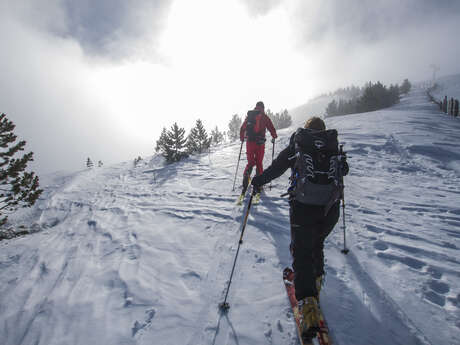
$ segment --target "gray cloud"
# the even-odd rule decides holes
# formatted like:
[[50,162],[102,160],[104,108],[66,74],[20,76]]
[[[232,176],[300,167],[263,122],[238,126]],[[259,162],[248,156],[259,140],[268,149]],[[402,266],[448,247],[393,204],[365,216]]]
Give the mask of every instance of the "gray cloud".
[[155,46],[164,26],[168,11],[172,0],[134,0],[130,1],[120,0],[49,0],[44,3],[27,0],[9,1],[7,6],[10,13],[21,21],[36,28],[63,38],[70,38],[76,40],[88,56],[107,58],[113,60],[135,57],[148,58],[159,57]]
[[295,6],[289,8],[293,26],[297,39],[297,47],[314,65],[312,69],[318,72],[321,76],[318,81],[323,91],[353,83],[360,84],[370,80],[380,80],[385,83],[401,82],[406,77],[413,81],[429,79],[431,73],[429,65],[435,63],[441,66],[441,74],[459,73],[457,59],[460,54],[460,45],[454,43],[460,20],[460,2],[456,0],[408,0],[404,1],[390,0],[330,0],[319,2],[298,1]]
[[[141,145],[132,141],[120,127],[113,124],[113,115],[97,92],[97,82],[91,77],[92,69],[86,65],[79,45],[74,41],[50,34],[44,29],[49,27],[46,17],[40,17],[33,23],[24,22],[25,17],[14,16],[20,8],[6,8],[0,2],[0,38],[2,53],[0,57],[0,112],[4,112],[16,125],[15,133],[21,138],[27,141],[26,150],[34,151],[35,162],[31,165],[41,173],[62,169],[76,169],[84,167],[85,158],[89,156],[94,160],[103,160],[105,164],[137,156]],[[23,15],[28,16],[28,12],[24,10]],[[10,11],[8,16],[6,10]]]
[[[171,0],[139,0],[135,1],[115,0],[81,0],[77,1],[71,0],[65,0],[63,5],[67,18],[67,30],[64,34],[74,37],[82,46],[87,53],[115,57],[124,57],[136,54],[138,55],[143,46],[149,41],[156,43],[155,39],[162,29]],[[148,51],[151,56],[152,51]]]
[[247,7],[250,14],[255,15],[265,15],[282,4],[287,6],[290,10],[290,14],[294,24],[300,32],[305,43],[310,43],[323,40],[332,34],[339,39],[351,42],[359,42],[370,43],[386,39],[390,35],[396,35],[408,28],[416,26],[423,26],[427,23],[433,24],[438,23],[442,25],[442,21],[447,21],[451,18],[459,19],[460,9],[460,1],[456,0],[349,0],[298,1],[283,0],[241,0]]
[[429,25],[440,25],[454,17],[458,18],[460,11],[460,2],[456,0],[443,0],[439,1],[429,0],[408,0],[404,1],[390,0],[351,0],[345,1],[331,0],[319,2],[300,2],[294,14],[296,25],[301,31],[305,42],[309,43],[322,40],[332,35],[337,39],[352,43],[372,43],[385,40],[409,29]]
[[441,74],[459,73],[457,60],[460,55],[460,45],[455,42],[460,21],[460,0],[330,0],[316,1],[294,0],[270,1],[242,0],[247,6],[250,15],[263,16],[280,7],[288,14],[294,36],[296,50],[302,53],[311,66],[311,74],[305,77],[311,80],[312,88],[318,88],[323,91],[328,91],[332,88],[345,86],[352,83],[360,85],[369,80],[379,80],[385,83],[398,83],[407,77],[413,81],[429,79],[431,75],[430,64],[434,63],[441,66]]

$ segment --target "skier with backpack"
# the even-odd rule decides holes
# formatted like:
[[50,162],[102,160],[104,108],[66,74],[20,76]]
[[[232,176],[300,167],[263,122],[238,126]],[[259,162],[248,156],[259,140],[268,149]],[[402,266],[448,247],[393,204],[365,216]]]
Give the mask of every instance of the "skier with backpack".
[[261,174],[253,178],[252,182],[253,188],[258,188],[283,174],[287,169],[291,168],[290,186],[288,190],[290,207],[291,242],[290,249],[293,261],[295,296],[298,303],[297,307],[301,318],[299,328],[303,340],[311,341],[320,329],[319,295],[324,275],[324,241],[338,221],[340,213],[340,200],[343,194],[343,178],[348,172],[348,166],[345,155],[339,149],[336,129],[326,130],[324,121],[318,117],[312,117],[306,123],[304,128],[300,128],[291,136],[289,146],[282,151],[268,168]]
[[256,107],[252,110],[248,111],[247,116],[240,129],[240,139],[242,143],[247,138],[246,148],[247,164],[243,174],[243,189],[240,198],[240,202],[243,199],[247,189],[251,175],[254,166],[256,166],[256,175],[262,174],[263,170],[263,163],[262,163],[265,151],[265,142],[266,140],[265,135],[267,128],[272,137],[272,144],[277,137],[277,134],[273,124],[269,117],[264,113],[264,103],[260,101],[256,103]]

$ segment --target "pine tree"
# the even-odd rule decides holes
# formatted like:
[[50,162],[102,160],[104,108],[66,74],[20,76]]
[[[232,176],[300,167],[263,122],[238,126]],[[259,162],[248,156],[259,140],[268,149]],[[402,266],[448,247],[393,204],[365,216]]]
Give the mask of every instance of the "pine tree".
[[102,167],[103,165],[103,163],[100,159],[98,162],[98,167]]
[[235,114],[230,121],[228,127],[229,127],[228,136],[231,142],[232,141],[239,140],[240,136],[240,130],[242,123],[242,119],[236,114]]
[[280,113],[279,116],[280,120],[279,129],[287,128],[291,126],[292,124],[292,118],[290,114],[288,112],[286,108],[285,110]]
[[396,104],[400,102],[400,88],[397,84],[395,85],[390,85],[389,92],[390,93],[389,97],[390,105]]
[[93,163],[89,157],[88,157],[86,162],[86,166],[89,168],[92,168],[94,164]]
[[156,149],[155,147],[156,152],[161,152],[162,156],[166,158],[167,160],[172,154],[172,143],[169,138],[167,129],[163,126],[162,132],[159,139],[157,140],[156,145]]
[[201,153],[208,149],[209,149],[211,142],[211,138],[209,138],[201,120],[198,119],[194,128],[192,128],[188,137],[187,142],[187,149],[189,153]]
[[188,155],[186,151],[186,145],[187,139],[185,136],[185,129],[178,126],[175,122],[168,133],[169,140],[172,144],[172,153],[170,161],[172,162],[179,161],[183,158],[187,157]]
[[140,156],[138,156],[138,157],[134,159],[134,167],[138,167],[136,166],[142,161],[142,157]]
[[275,129],[279,129],[288,128],[292,123],[292,119],[287,110],[286,109],[283,111],[275,114],[269,109],[266,110],[266,115],[269,117],[273,124],[275,128]]
[[0,116],[0,145],[1,149],[0,156],[0,226],[3,226],[7,221],[8,215],[21,207],[31,207],[36,201],[43,191],[39,187],[39,179],[34,172],[26,172],[27,164],[33,160],[33,151],[18,157],[19,151],[23,151],[27,141],[20,141],[16,143],[17,136],[14,133],[15,126],[12,121],[8,120],[3,112]]
[[326,112],[327,116],[333,116],[338,115],[338,108],[337,103],[335,99],[333,99],[328,105],[326,109]]
[[161,153],[168,163],[175,162],[180,160],[188,156],[186,150],[186,146],[187,140],[185,137],[185,129],[181,128],[175,122],[170,130],[163,129],[159,139],[157,140],[156,147],[156,151]]
[[402,84],[400,88],[401,95],[402,94],[406,94],[411,90],[411,86],[412,86],[408,79],[405,79]]
[[216,126],[211,132],[211,140],[214,145],[218,145],[220,143],[224,141],[224,135],[223,133],[219,131],[218,127]]

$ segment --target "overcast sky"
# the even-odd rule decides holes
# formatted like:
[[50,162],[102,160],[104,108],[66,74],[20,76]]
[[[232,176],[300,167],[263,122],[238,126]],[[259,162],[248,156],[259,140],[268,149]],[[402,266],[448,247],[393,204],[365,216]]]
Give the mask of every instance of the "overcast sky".
[[94,161],[101,160],[107,164],[152,154],[162,127],[171,126],[174,121],[188,130],[199,117],[208,129],[217,125],[224,130],[233,113],[243,114],[260,99],[273,111],[299,106],[318,94],[353,84],[361,86],[364,82],[381,80],[384,84],[399,83],[405,78],[415,81],[430,79],[431,75],[430,64],[440,65],[442,75],[459,73],[460,45],[457,40],[460,20],[460,0],[329,0],[315,1],[293,0],[46,0],[0,0],[0,110],[17,124],[17,133],[28,142],[27,148],[35,152],[35,169],[42,173],[65,169],[81,169],[88,155]]

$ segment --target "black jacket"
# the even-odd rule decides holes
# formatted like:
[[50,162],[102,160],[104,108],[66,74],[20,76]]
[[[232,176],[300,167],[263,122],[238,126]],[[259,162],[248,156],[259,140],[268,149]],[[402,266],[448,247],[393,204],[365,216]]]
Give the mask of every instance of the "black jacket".
[[288,168],[293,168],[296,159],[291,159],[295,154],[295,148],[294,139],[295,133],[291,136],[289,145],[279,153],[272,163],[262,174],[257,176],[253,178],[252,183],[255,186],[261,186],[283,175]]

